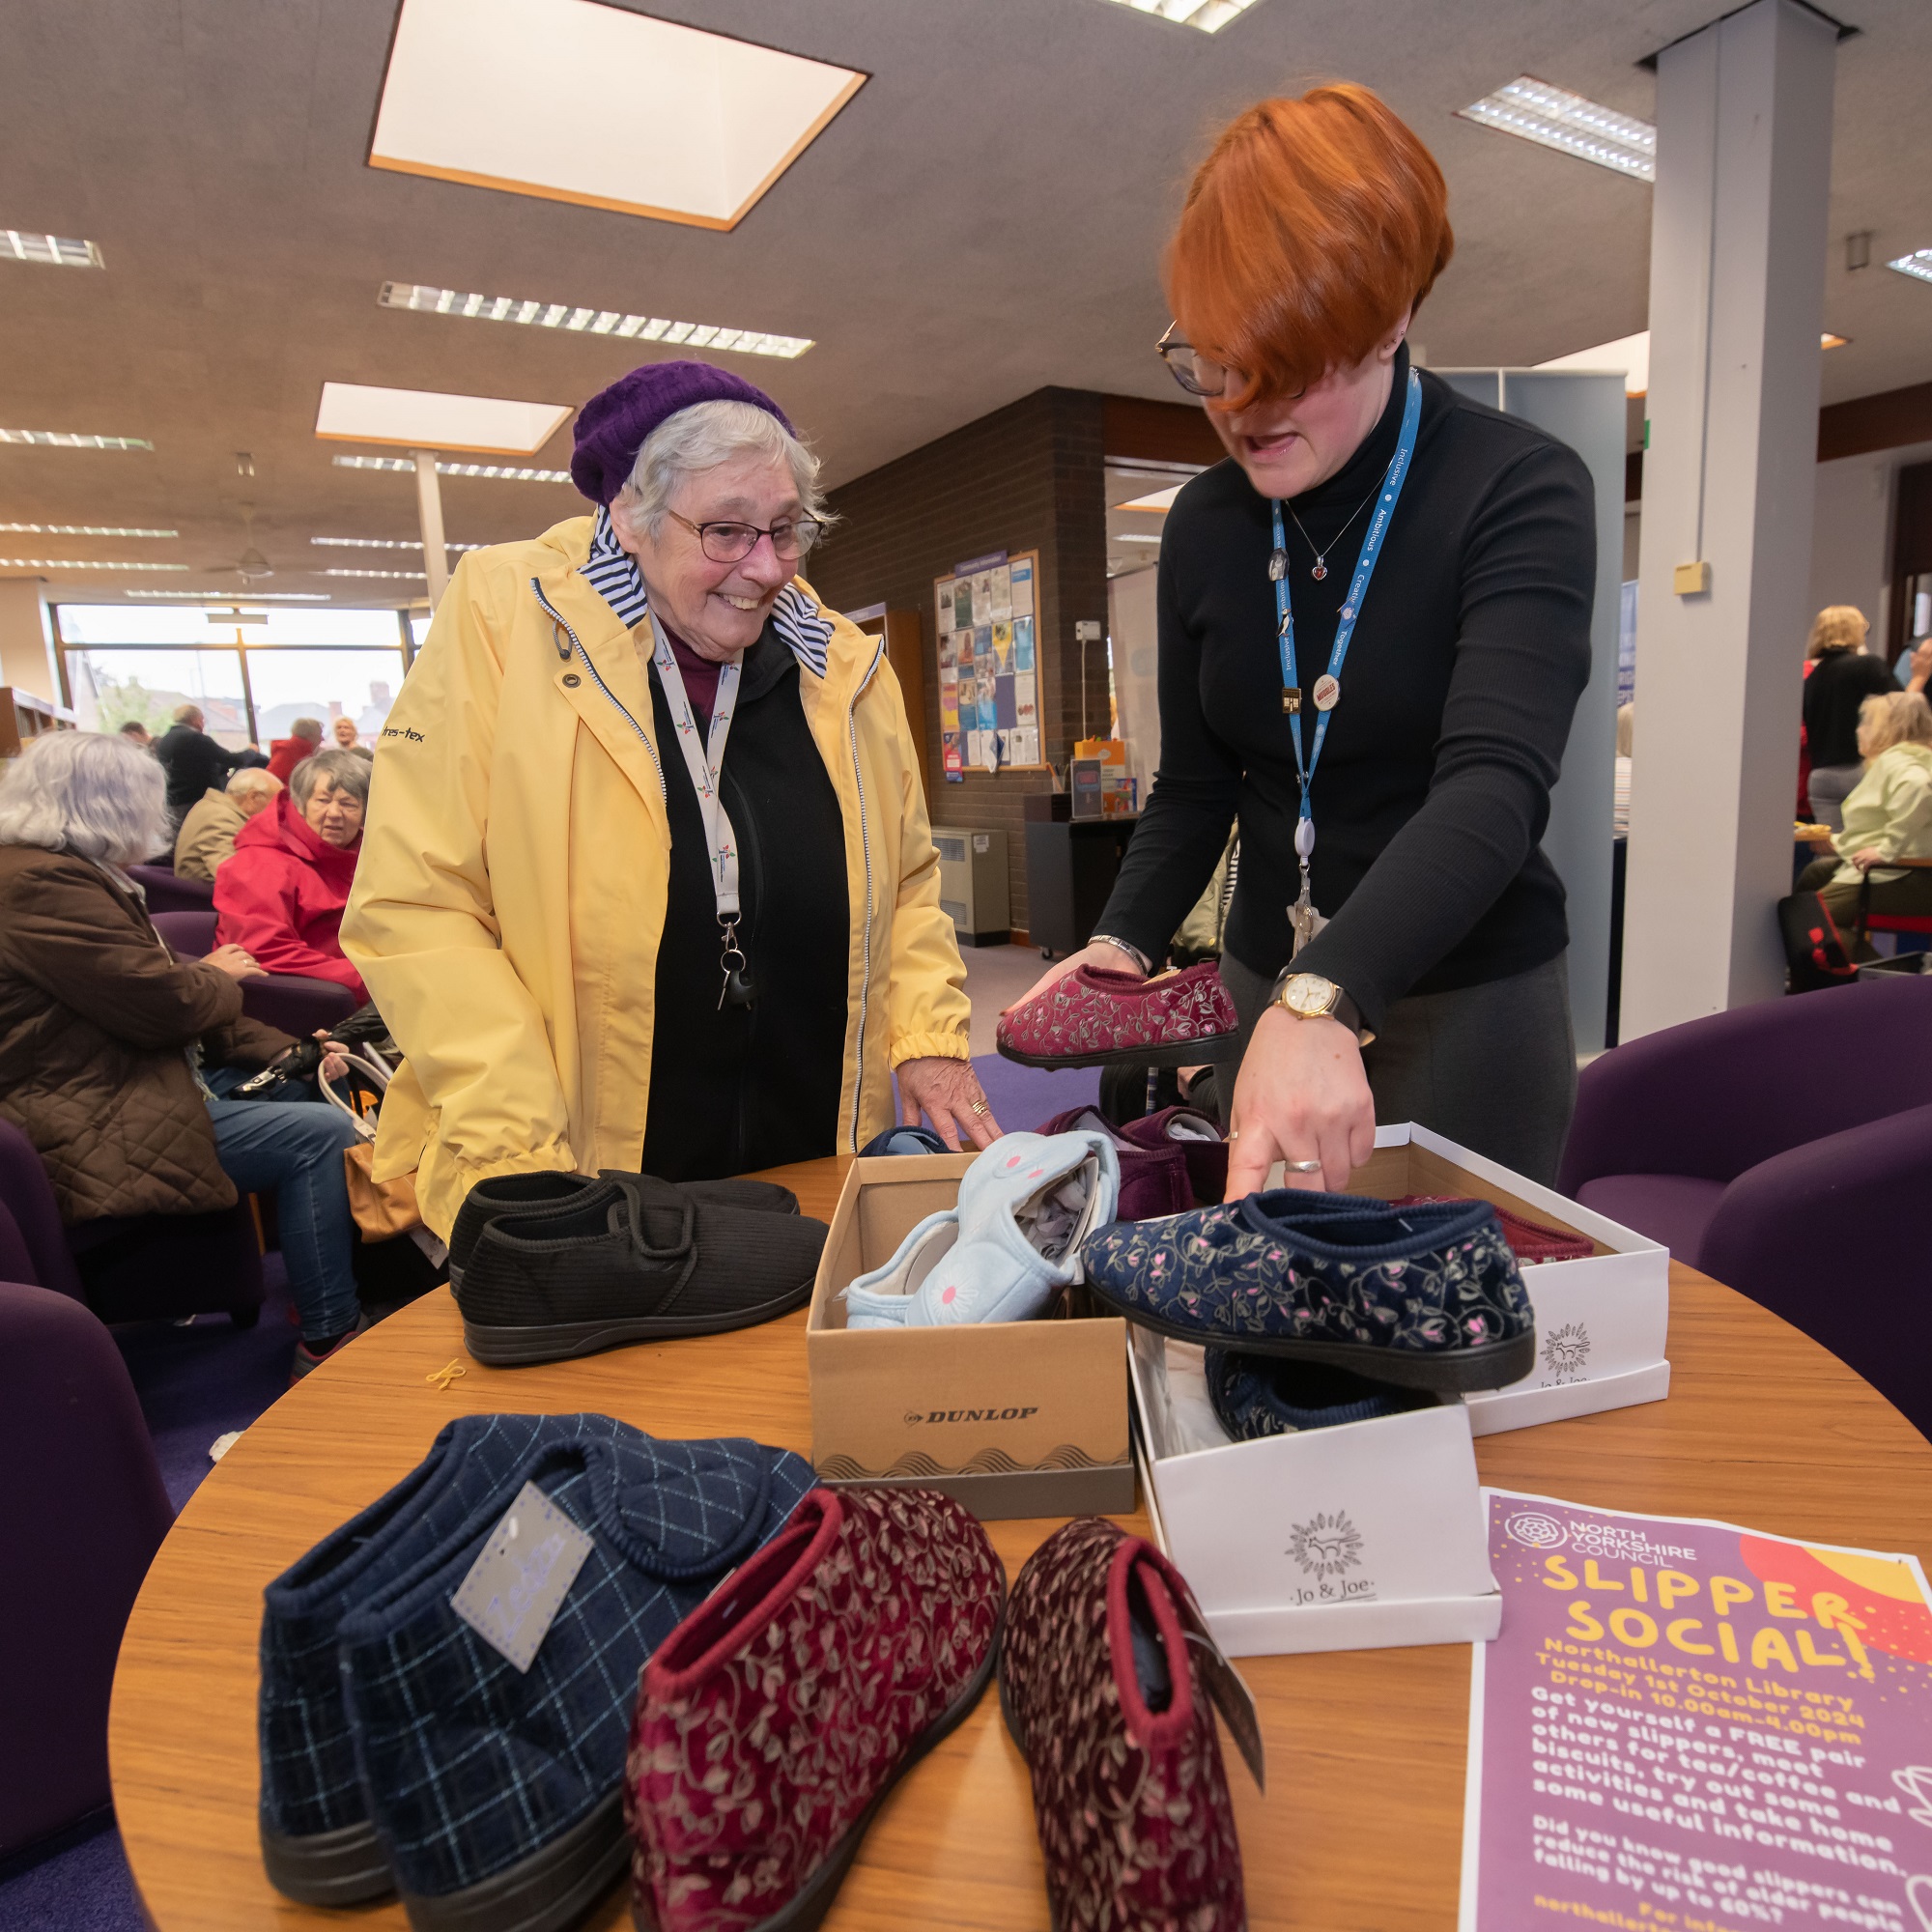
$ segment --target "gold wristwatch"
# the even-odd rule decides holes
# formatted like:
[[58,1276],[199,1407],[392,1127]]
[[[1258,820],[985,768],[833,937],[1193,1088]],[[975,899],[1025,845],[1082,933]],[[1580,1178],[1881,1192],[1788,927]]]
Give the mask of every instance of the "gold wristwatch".
[[1360,1013],[1354,1003],[1337,983],[1320,975],[1307,972],[1290,972],[1278,982],[1272,1001],[1298,1019],[1307,1020],[1332,1016],[1355,1034],[1359,1044],[1367,1044],[1376,1037],[1362,1025]]

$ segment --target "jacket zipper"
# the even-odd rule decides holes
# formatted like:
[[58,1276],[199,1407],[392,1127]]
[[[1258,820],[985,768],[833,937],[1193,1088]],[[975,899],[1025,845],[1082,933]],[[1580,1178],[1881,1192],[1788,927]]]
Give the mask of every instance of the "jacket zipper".
[[571,625],[554,609],[544,594],[539,580],[533,577],[529,580],[532,592],[554,624],[569,637],[574,651],[558,653],[568,663],[573,655],[581,656],[598,689],[620,713],[645,747],[659,780],[661,794],[668,806],[668,792],[663,768],[651,739],[620,700],[610,691]]
[[856,704],[876,669],[885,648],[883,638],[869,666],[854,689],[848,707],[848,736],[857,794],[866,882],[866,905],[863,931],[863,953],[864,971],[856,1042],[854,1106],[851,1129],[851,1151],[856,1154],[859,1149],[860,1105],[863,1090],[866,1032],[869,996],[874,889],[866,809],[866,794],[856,728]]

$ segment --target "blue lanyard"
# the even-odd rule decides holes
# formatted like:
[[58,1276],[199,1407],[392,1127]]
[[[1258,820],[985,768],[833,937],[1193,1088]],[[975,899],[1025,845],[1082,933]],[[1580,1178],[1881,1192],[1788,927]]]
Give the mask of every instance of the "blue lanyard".
[[1275,585],[1284,709],[1288,712],[1300,784],[1300,810],[1294,843],[1302,867],[1306,896],[1308,862],[1314,848],[1311,787],[1332,710],[1340,696],[1340,676],[1351,638],[1413,455],[1419,423],[1422,392],[1417,375],[1409,370],[1399,443],[1386,470],[1376,510],[1362,541],[1358,558],[1341,612],[1325,676],[1314,687],[1313,701],[1319,713],[1310,751],[1304,759],[1300,692],[1297,679],[1293,622],[1286,572],[1286,553],[1281,500],[1272,500],[1274,554],[1269,570]]

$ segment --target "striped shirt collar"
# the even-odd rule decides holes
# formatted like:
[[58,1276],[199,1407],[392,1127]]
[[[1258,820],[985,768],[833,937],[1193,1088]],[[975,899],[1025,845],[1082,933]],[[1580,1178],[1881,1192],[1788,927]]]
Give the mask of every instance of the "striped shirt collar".
[[[629,629],[648,618],[647,593],[635,559],[618,544],[607,506],[599,506],[595,517],[588,556],[580,571]],[[770,616],[770,624],[802,666],[822,679],[826,676],[829,646],[834,628],[819,605],[793,582],[781,588]]]

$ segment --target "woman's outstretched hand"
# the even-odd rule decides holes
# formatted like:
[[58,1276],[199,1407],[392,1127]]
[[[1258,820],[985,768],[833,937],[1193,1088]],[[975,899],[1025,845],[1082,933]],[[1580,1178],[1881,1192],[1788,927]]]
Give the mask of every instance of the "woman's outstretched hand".
[[1353,1032],[1332,1018],[1300,1019],[1271,1004],[1259,1021],[1236,1078],[1230,1120],[1230,1159],[1226,1200],[1234,1201],[1265,1185],[1268,1170],[1275,1161],[1320,1160],[1320,1173],[1286,1172],[1288,1187],[1343,1192],[1353,1168],[1367,1162],[1375,1148],[1375,1106]]
[[1133,958],[1119,948],[1103,942],[1094,942],[1055,962],[1013,1005],[1025,1004],[1039,996],[1063,979],[1082,966],[1091,966],[1103,971],[1124,975],[1138,980],[1147,977]]
[[962,1142],[983,1150],[1000,1136],[1001,1130],[990,1110],[978,1078],[968,1061],[942,1057],[925,1057],[903,1062],[896,1070],[903,1114],[909,1123],[916,1123],[922,1114],[951,1149],[962,1151]]

